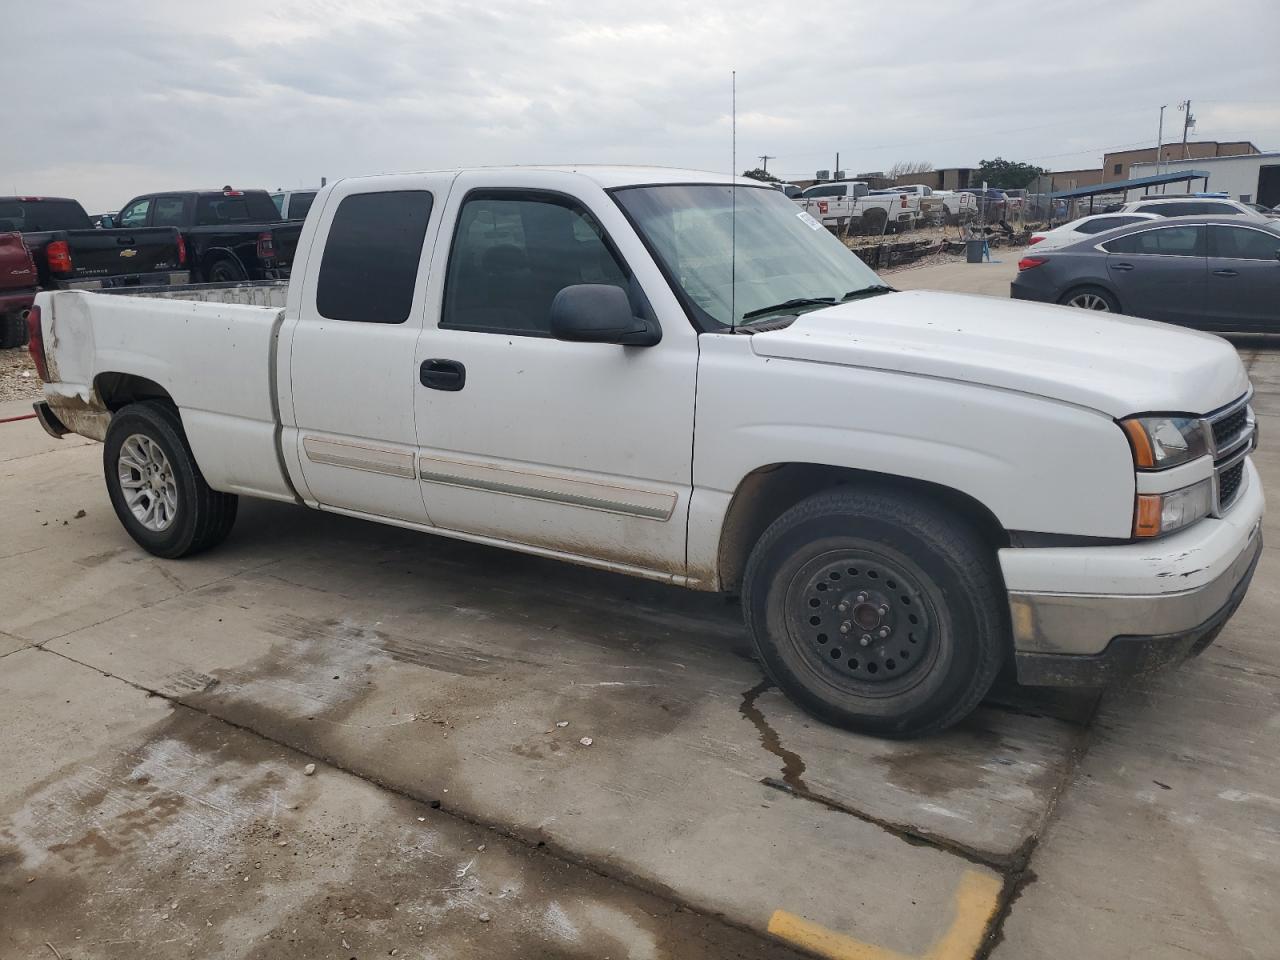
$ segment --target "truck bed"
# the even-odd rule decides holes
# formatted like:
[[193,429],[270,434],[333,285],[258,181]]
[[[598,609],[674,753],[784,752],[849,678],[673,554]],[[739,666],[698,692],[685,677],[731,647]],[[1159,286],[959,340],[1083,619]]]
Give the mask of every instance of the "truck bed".
[[[282,297],[287,284],[265,285],[231,285],[220,291],[197,286],[164,291],[165,297],[65,291],[39,294],[36,305],[42,310],[50,381],[44,389],[51,411],[70,430],[95,439],[104,440],[111,413],[102,392],[118,385],[121,370],[126,370],[144,396],[148,381],[164,385],[181,411],[185,432],[211,487],[292,501],[292,490],[280,467],[276,444],[279,411],[275,389],[275,345],[284,307],[243,302]],[[219,295],[231,299],[218,302],[200,302]]]

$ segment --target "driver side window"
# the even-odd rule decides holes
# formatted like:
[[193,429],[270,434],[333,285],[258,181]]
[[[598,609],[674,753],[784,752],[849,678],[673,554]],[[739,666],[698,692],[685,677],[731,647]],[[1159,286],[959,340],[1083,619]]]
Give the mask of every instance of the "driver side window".
[[574,201],[557,195],[506,191],[475,191],[466,199],[459,214],[446,279],[440,328],[535,336],[550,336],[550,307],[561,289],[580,284],[610,284],[630,291],[630,273],[614,252],[596,218]]
[[136,201],[128,206],[120,215],[119,226],[129,228],[144,227],[146,224],[151,204],[150,198],[145,198]]

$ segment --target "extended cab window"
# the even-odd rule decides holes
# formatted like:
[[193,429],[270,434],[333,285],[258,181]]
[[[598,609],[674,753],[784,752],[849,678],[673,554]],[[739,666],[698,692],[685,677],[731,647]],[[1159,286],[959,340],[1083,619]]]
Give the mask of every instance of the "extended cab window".
[[289,217],[292,219],[300,219],[305,218],[316,196],[316,193],[295,193],[290,197],[289,208]]
[[155,202],[155,211],[153,219],[153,226],[170,226],[179,227],[184,224],[184,199],[180,197],[159,197]]
[[550,334],[550,305],[562,288],[579,284],[610,284],[629,289],[629,274],[604,238],[604,230],[590,213],[571,199],[557,195],[500,191],[476,191],[468,196],[459,214],[446,279],[440,327],[487,332],[538,336]]
[[255,223],[280,221],[281,217],[270,197],[264,192],[247,192],[236,191],[219,195],[203,195],[198,198],[196,210],[196,224],[201,225],[214,225],[232,223]]
[[316,307],[321,316],[333,320],[399,324],[405,322],[410,312],[427,225],[432,207],[432,195],[426,191],[392,191],[349,195],[340,202],[328,232],[317,282]]
[[1204,229],[1199,226],[1178,226],[1152,229],[1128,235],[1106,242],[1103,246],[1109,253],[1147,255],[1180,256],[1204,256]]
[[149,197],[134,202],[121,213],[119,220],[119,226],[128,228],[145,226],[152,201]]

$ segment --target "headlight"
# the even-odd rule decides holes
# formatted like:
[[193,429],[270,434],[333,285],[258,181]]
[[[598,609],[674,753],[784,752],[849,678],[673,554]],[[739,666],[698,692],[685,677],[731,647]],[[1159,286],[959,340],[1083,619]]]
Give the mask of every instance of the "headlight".
[[1198,418],[1170,416],[1134,417],[1120,422],[1130,442],[1136,466],[1140,469],[1151,470],[1163,469],[1196,459],[1209,451],[1202,422]]
[[1186,526],[1208,515],[1212,506],[1212,480],[1207,478],[1194,484],[1163,494],[1141,494],[1137,496],[1134,527],[1134,537],[1149,538],[1163,535]]

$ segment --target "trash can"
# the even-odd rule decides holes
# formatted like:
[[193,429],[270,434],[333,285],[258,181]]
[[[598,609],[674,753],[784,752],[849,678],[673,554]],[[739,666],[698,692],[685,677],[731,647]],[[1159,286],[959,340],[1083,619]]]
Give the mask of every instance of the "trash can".
[[983,262],[985,249],[987,241],[980,239],[970,239],[966,241],[966,255],[967,263],[979,263]]

